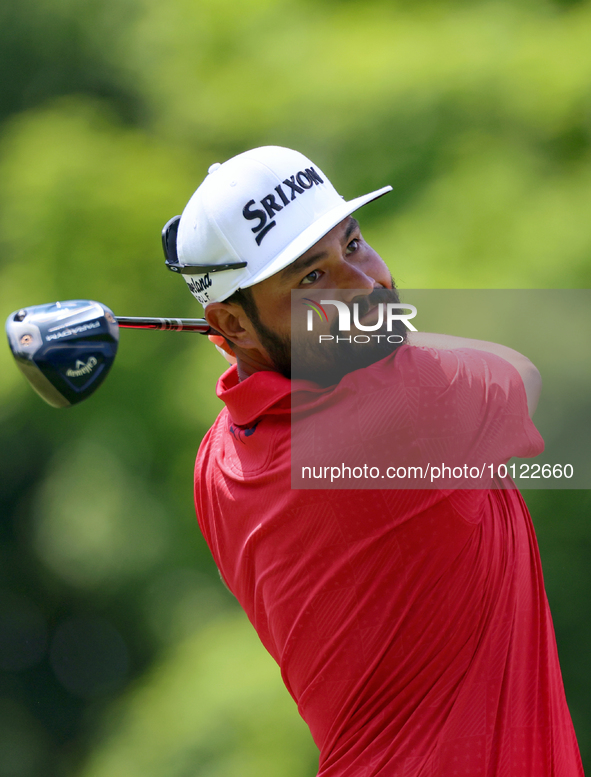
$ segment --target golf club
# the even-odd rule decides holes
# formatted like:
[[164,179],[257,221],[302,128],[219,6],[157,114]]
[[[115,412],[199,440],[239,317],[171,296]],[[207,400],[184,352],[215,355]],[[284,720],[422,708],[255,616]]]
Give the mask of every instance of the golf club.
[[27,307],[14,312],[7,319],[6,330],[10,348],[17,364],[34,389],[52,407],[68,407],[85,399],[99,387],[106,377],[117,353],[119,328],[150,329],[196,332],[207,335],[211,330],[205,319],[153,318],[135,317],[116,317],[110,309],[101,303],[89,300],[71,300]]

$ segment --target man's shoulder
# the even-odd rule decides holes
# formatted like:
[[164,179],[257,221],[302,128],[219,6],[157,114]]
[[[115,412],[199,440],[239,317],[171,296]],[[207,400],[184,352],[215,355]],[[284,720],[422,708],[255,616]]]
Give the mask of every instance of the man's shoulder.
[[395,353],[359,372],[359,377],[370,377],[377,380],[398,376],[406,381],[414,379],[419,382],[426,382],[446,383],[464,378],[474,379],[480,377],[487,379],[496,376],[516,375],[516,371],[510,363],[496,354],[470,347],[462,348],[441,348],[426,345],[404,344]]
[[462,358],[461,354],[429,347],[404,344],[392,354],[368,366],[350,373],[344,377],[339,386],[348,389],[354,386],[363,391],[378,389],[382,386],[391,386],[397,382],[407,386],[435,383],[445,384],[457,374],[457,367]]

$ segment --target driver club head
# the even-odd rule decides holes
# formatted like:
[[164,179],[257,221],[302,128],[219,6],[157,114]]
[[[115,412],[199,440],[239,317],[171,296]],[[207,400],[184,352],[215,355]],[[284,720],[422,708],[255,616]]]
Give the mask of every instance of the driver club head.
[[119,333],[119,326],[111,310],[99,302],[88,300],[72,300],[27,307],[12,313],[7,319],[6,328],[10,348],[19,367],[34,389],[45,401],[54,407],[66,407],[83,401],[100,386],[106,377],[117,353]]

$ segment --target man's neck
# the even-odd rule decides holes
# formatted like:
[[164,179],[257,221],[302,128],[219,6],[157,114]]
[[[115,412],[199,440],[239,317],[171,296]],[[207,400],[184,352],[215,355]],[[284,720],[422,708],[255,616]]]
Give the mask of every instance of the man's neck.
[[250,376],[257,372],[264,371],[276,372],[275,368],[270,364],[262,362],[258,359],[253,359],[246,355],[237,355],[237,368],[239,380],[241,382]]

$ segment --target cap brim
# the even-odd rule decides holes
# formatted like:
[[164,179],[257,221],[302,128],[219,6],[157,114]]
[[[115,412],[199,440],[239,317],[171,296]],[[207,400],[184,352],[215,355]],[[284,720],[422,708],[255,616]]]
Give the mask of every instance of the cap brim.
[[256,284],[270,277],[286,267],[297,259],[316,243],[345,218],[365,204],[382,196],[392,190],[392,186],[387,186],[380,189],[347,202],[343,202],[323,215],[306,229],[274,258],[272,262],[267,265],[258,273],[249,279],[247,283],[240,284],[240,288],[246,288]]

